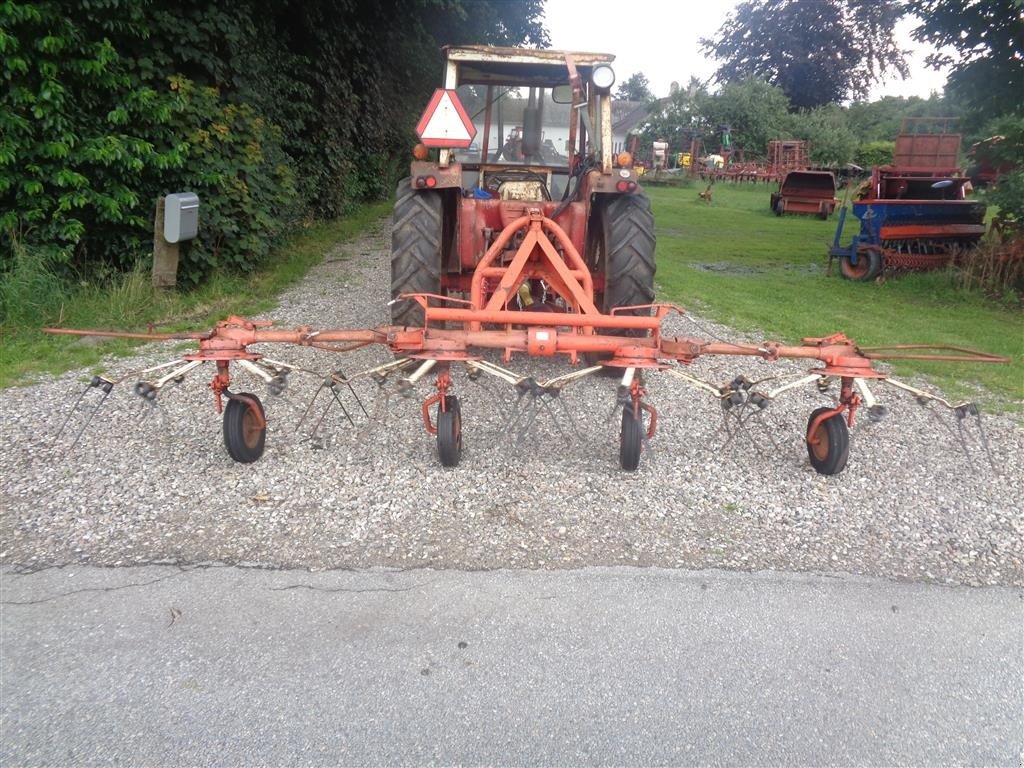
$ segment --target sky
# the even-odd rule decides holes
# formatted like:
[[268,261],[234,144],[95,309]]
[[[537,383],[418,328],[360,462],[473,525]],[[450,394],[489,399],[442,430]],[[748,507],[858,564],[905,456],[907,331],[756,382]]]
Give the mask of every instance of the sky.
[[[616,81],[620,83],[636,72],[641,72],[647,77],[655,96],[667,96],[674,80],[684,87],[692,75],[706,82],[717,68],[716,61],[701,53],[699,38],[714,36],[737,0],[593,0],[545,0],[544,24],[549,31],[552,48],[616,54]],[[874,87],[870,95],[872,100],[887,96],[920,96],[926,99],[932,91],[941,91],[946,80],[946,72],[937,72],[925,66],[924,59],[930,49],[912,41],[910,33],[917,23],[911,19],[903,19],[897,27],[896,34],[900,46],[911,51],[907,58],[911,73],[905,81],[898,76]]]

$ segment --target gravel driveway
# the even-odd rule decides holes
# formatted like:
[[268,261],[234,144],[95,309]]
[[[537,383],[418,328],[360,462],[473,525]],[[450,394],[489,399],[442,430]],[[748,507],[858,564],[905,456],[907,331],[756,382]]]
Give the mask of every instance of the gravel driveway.
[[[891,413],[881,424],[861,419],[852,431],[850,464],[840,476],[822,477],[811,469],[801,437],[809,411],[832,400],[810,388],[779,399],[733,441],[727,438],[718,401],[663,374],[648,379],[649,399],[660,409],[659,431],[634,474],[618,469],[618,417],[612,413],[617,381],[592,377],[568,388],[561,398],[574,420],[541,418],[523,436],[507,426],[512,396],[457,375],[456,392],[463,398],[464,455],[458,468],[442,469],[420,419],[419,399],[430,390],[428,378],[414,398],[387,397],[367,378],[355,387],[375,419],[350,428],[337,406],[327,412],[314,438],[294,428],[319,380],[296,372],[282,397],[265,396],[263,383],[239,371],[235,388],[259,392],[268,410],[268,448],[261,462],[235,465],[225,453],[205,369],[162,395],[156,410],[132,394],[133,378],[116,388],[74,450],[68,448],[85,411],[73,412],[68,432],[51,448],[54,436],[91,371],[80,371],[2,393],[0,477],[0,563],[28,568],[69,563],[112,565],[170,562],[218,562],[269,567],[346,568],[564,568],[616,564],[844,572],[963,584],[1024,584],[1024,527],[1020,499],[1024,491],[1024,430],[1012,417],[987,416],[985,422],[996,469],[991,470],[974,440],[969,463],[949,430],[910,396],[877,387]],[[279,307],[267,315],[283,326],[362,327],[386,322],[389,229],[385,222],[339,248],[280,300]],[[388,359],[387,350],[369,348],[341,357],[309,349],[262,349],[268,356],[317,370],[358,371]],[[754,378],[802,371],[807,364],[719,358],[697,361],[689,373],[717,383],[744,372]],[[141,348],[136,358],[110,361],[112,375],[169,360],[183,347],[164,342]],[[735,331],[697,319],[674,318],[668,332],[744,339]],[[518,358],[509,367],[550,377],[566,369]]]

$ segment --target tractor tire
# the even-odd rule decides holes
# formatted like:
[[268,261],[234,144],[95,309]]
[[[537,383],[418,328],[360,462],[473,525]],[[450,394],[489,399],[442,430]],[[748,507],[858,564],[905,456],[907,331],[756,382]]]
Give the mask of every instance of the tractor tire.
[[881,254],[875,248],[870,248],[858,255],[857,264],[853,264],[849,256],[840,256],[840,273],[843,278],[854,281],[868,282],[874,280],[882,271],[883,263]]
[[[619,307],[648,304],[654,301],[655,248],[654,222],[649,199],[644,195],[612,196],[592,215],[588,238],[586,259],[595,271],[605,273],[605,292],[595,297],[598,309],[605,313]],[[608,358],[607,354],[585,353],[584,358],[588,365],[595,365]],[[615,331],[607,329],[601,332],[611,335],[641,336],[643,331]],[[650,316],[650,308],[630,311],[624,314]],[[621,376],[621,370],[605,368],[604,375]]]
[[[605,313],[619,307],[648,304],[654,301],[655,249],[654,221],[649,199],[642,195],[621,195],[609,200],[601,213],[601,222],[604,253],[605,287],[601,308]],[[632,315],[650,315],[652,311],[648,308],[627,312]]]
[[[445,228],[443,218],[443,200],[439,192],[413,190],[410,178],[405,178],[398,183],[393,217],[391,259],[391,299],[407,293],[441,293],[441,282],[443,243]],[[405,326],[422,326],[424,322],[424,311],[416,301],[406,300],[391,305],[391,319],[394,324]]]

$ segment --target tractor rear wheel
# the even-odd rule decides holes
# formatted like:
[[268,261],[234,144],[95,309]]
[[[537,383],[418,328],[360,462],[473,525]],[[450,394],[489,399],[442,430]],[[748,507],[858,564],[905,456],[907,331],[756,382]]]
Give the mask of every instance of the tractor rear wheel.
[[[654,299],[655,247],[654,222],[649,199],[643,195],[621,195],[612,197],[595,209],[590,221],[586,259],[592,269],[605,275],[604,293],[595,296],[595,302],[599,310],[607,314],[614,308],[650,304]],[[585,353],[584,357],[589,365],[599,364],[608,354]],[[611,335],[640,336],[644,331],[616,331],[606,329],[600,332]],[[627,311],[621,314],[650,316],[652,310],[648,308]],[[620,371],[613,369],[607,375],[620,375]]]
[[[445,228],[443,218],[443,200],[440,193],[432,190],[418,191],[412,188],[410,178],[405,178],[398,183],[393,218],[391,260],[391,295],[393,299],[405,293],[428,293],[439,294],[441,290],[442,259]],[[422,326],[424,321],[423,309],[414,300],[396,302],[391,307],[391,316],[393,324],[407,326]]]
[[882,256],[876,249],[870,248],[857,254],[857,264],[853,263],[848,255],[840,257],[840,274],[847,279],[857,281],[871,281],[882,272]]
[[[603,208],[600,220],[605,276],[605,287],[601,309],[606,312],[619,307],[649,304],[654,301],[655,249],[654,221],[649,199],[643,195],[619,195],[611,198]],[[623,313],[634,315],[651,315],[651,310],[647,308]]]

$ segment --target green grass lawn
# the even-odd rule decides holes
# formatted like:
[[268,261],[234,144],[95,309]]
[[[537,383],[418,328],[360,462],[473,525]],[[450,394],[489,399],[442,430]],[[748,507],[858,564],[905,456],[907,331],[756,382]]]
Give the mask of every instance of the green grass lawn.
[[[697,198],[697,187],[658,187],[647,189],[654,211],[657,236],[657,279],[659,299],[685,305],[705,316],[744,330],[759,329],[772,338],[792,343],[801,338],[843,332],[864,346],[916,343],[968,347],[1012,358],[1009,365],[908,361],[893,363],[896,374],[924,373],[952,396],[974,395],[972,384],[982,384],[993,396],[980,398],[990,407],[1019,409],[1024,394],[1024,315],[1018,307],[1001,304],[979,293],[956,289],[952,273],[945,271],[897,276],[881,284],[850,282],[839,277],[837,268],[827,275],[828,249],[834,235],[838,213],[825,222],[813,216],[775,216],[768,207],[773,185],[716,183],[710,206]],[[851,215],[841,242],[848,245],[859,224]]]
[[231,314],[245,316],[263,312],[274,307],[278,294],[301,277],[335,247],[361,233],[367,226],[390,212],[391,202],[365,205],[344,219],[316,224],[292,236],[270,256],[262,269],[250,274],[217,274],[195,291],[183,292],[153,289],[148,271],[131,273],[103,285],[85,285],[55,303],[60,304],[30,323],[0,325],[0,387],[29,382],[40,373],[58,374],[71,368],[95,365],[106,355],[128,355],[139,342],[45,335],[40,328],[47,326],[145,332],[149,324],[155,324],[157,333],[205,329]]

